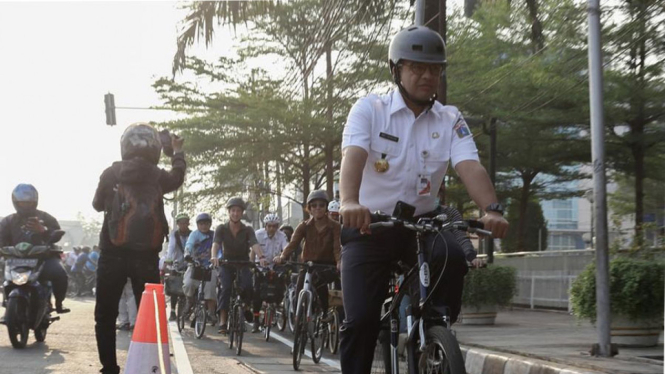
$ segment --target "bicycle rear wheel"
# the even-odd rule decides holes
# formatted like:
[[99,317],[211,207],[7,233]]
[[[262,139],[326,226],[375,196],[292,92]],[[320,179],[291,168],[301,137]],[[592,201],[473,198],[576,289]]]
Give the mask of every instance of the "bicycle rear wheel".
[[241,355],[243,337],[244,333],[244,327],[245,321],[243,308],[241,304],[237,304],[235,307],[235,311],[234,314],[236,314],[235,326],[234,327],[235,333],[236,355]]
[[324,341],[327,340],[327,325],[322,322],[320,314],[318,314],[315,318],[313,322],[314,325],[313,330],[313,335],[311,338],[311,346],[312,356],[313,362],[318,364],[322,357],[324,345]]
[[417,372],[422,374],[431,373],[462,374],[466,373],[463,357],[458,343],[451,331],[442,326],[434,326],[427,329],[425,334],[426,344],[425,352],[417,353],[414,361],[417,365]]
[[392,374],[391,359],[390,332],[386,326],[382,326],[378,336],[375,348],[371,371],[372,374]]
[[339,344],[339,333],[340,323],[339,318],[340,320],[339,314],[336,308],[332,308],[330,312],[331,313],[331,320],[328,324],[328,347],[331,353],[332,354],[336,354],[338,350]]

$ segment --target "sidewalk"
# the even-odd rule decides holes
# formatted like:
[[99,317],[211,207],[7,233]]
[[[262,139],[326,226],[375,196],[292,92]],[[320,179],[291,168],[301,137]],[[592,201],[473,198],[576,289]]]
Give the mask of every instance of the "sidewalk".
[[663,338],[661,334],[659,346],[649,348],[629,348],[619,347],[619,354],[613,358],[603,358],[590,356],[589,352],[593,344],[598,342],[596,330],[589,322],[578,322],[575,317],[563,312],[537,311],[525,309],[505,310],[499,312],[495,325],[488,326],[455,324],[453,327],[466,357],[466,366],[468,374],[570,374],[579,373],[640,374],[663,373]]

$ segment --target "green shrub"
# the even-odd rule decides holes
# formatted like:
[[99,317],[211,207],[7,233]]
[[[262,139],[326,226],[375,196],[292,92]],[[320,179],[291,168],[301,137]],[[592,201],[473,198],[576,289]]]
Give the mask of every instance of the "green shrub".
[[[619,257],[610,261],[610,296],[611,312],[616,315],[622,315],[634,321],[641,320],[662,319],[665,299],[665,263],[632,258]],[[571,288],[570,295],[574,314],[579,318],[588,319],[595,323],[596,317],[596,268],[595,263],[591,263],[577,278]]]
[[471,269],[465,277],[462,301],[463,306],[480,307],[480,305],[497,305],[504,306],[509,304],[512,298],[516,293],[516,268],[504,266],[490,265],[487,268]]

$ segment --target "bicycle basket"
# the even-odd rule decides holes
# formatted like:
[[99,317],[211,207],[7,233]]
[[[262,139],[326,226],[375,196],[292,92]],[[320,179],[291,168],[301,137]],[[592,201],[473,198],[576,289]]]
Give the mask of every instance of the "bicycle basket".
[[275,302],[276,303],[282,299],[284,290],[279,286],[282,281],[279,277],[275,277],[270,280],[266,279],[261,285],[260,295],[261,299],[269,303]]
[[211,273],[212,273],[211,269],[207,269],[199,267],[194,267],[192,273],[192,279],[194,280],[201,281],[206,280],[204,281],[208,282],[211,280]]
[[183,287],[183,277],[179,275],[175,276],[171,275],[165,279],[165,294],[168,296],[184,296]]
[[329,290],[328,293],[328,303],[330,307],[336,307],[343,306],[342,291],[340,290]]

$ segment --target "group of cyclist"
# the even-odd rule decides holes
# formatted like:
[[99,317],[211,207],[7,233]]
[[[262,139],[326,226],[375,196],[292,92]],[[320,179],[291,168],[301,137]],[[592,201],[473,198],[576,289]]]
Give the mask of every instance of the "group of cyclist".
[[[261,289],[268,286],[267,282],[277,290],[273,293],[283,296],[289,272],[293,270],[286,265],[289,260],[310,261],[339,269],[341,261],[341,250],[340,241],[341,225],[337,220],[339,208],[338,201],[331,201],[324,190],[316,190],[309,194],[305,206],[311,217],[297,226],[295,230],[289,226],[281,226],[280,216],[272,212],[263,217],[264,227],[256,231],[243,223],[241,219],[246,208],[246,202],[241,197],[233,197],[226,204],[229,220],[212,230],[212,216],[206,212],[196,216],[196,230],[189,231],[189,216],[181,214],[176,217],[177,228],[171,232],[168,252],[165,263],[173,269],[181,271],[185,269],[182,288],[187,301],[184,310],[191,311],[200,282],[194,277],[196,267],[210,269],[211,276],[204,286],[204,296],[208,310],[208,318],[213,326],[219,322],[218,332],[225,335],[228,331],[228,314],[233,281],[237,278],[241,296],[253,310],[244,312],[246,320],[253,322],[252,332],[258,332],[261,326],[259,317],[263,302]],[[321,272],[316,284],[323,313],[328,310],[328,283],[339,283],[338,271]],[[248,262],[255,263],[258,269],[274,270],[280,276],[267,280],[261,271],[253,271],[251,266],[233,266],[237,263]],[[170,320],[176,320],[176,297],[172,297]],[[304,276],[303,271],[298,276],[297,290],[302,289]]]
[[[198,234],[190,234],[184,252],[204,263],[223,264],[224,260],[255,260],[262,266],[283,265],[305,240],[300,260],[335,266],[341,274],[345,318],[340,330],[341,367],[344,374],[365,374],[370,372],[377,338],[380,328],[380,314],[390,280],[393,264],[399,261],[410,264],[415,263],[415,233],[402,227],[386,230],[371,230],[372,211],[391,212],[398,201],[411,210],[409,218],[415,221],[440,216],[445,210],[439,205],[438,194],[449,164],[455,169],[471,198],[485,215],[480,220],[496,238],[503,238],[508,227],[488,174],[480,163],[471,131],[457,107],[443,105],[436,100],[439,82],[446,63],[444,42],[440,35],[426,27],[412,25],[396,34],[389,47],[389,65],[396,89],[384,96],[372,94],[358,100],[351,110],[343,131],[340,179],[340,202],[330,200],[324,191],[314,191],[307,197],[306,206],[311,218],[299,224],[288,242],[278,233],[279,217],[267,214],[264,229],[256,233],[240,221],[246,204],[239,198],[230,199],[226,206],[230,219],[210,233],[211,218],[203,214],[197,217]],[[428,262],[446,287],[436,287],[431,298],[434,310],[445,311],[449,323],[455,323],[460,310],[463,281],[469,265],[481,266],[474,250],[460,241],[453,231],[423,234],[422,239],[428,249]],[[220,291],[216,298],[221,332],[225,332],[232,283],[237,271],[240,288],[252,295],[252,276],[249,269],[222,266],[218,273]],[[324,313],[327,309],[327,283],[334,282],[337,275],[320,272],[316,287]],[[304,273],[300,271],[297,288],[302,287]],[[190,297],[193,282],[184,281]],[[254,317],[260,300],[254,303]],[[343,229],[338,221],[341,214]]]

